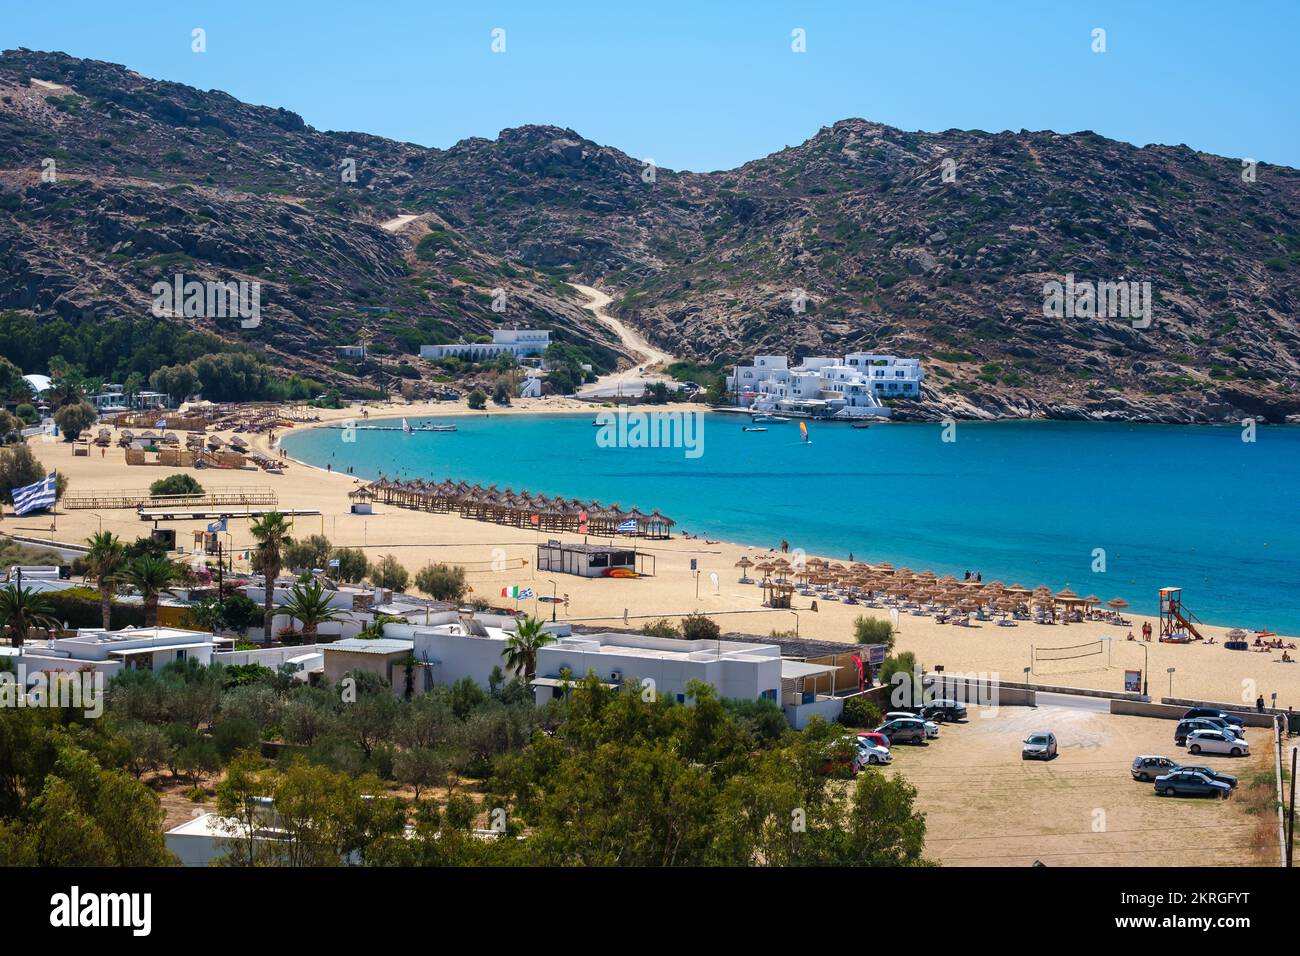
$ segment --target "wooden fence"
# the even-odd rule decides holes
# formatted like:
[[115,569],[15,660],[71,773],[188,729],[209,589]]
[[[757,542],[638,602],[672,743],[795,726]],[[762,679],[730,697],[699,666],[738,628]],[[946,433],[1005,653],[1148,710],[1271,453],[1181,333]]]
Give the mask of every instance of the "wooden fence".
[[60,500],[66,510],[136,509],[142,506],[153,508],[197,508],[231,506],[277,506],[278,495],[271,487],[247,487],[231,486],[214,488],[202,494],[188,495],[153,495],[146,489],[110,489],[69,492]]

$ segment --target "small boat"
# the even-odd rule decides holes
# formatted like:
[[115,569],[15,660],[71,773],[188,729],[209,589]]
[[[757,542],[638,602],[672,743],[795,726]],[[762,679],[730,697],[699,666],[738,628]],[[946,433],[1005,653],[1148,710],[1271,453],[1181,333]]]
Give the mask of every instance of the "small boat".
[[851,429],[866,429],[870,428],[870,424],[866,423],[855,423],[851,425]]
[[757,415],[752,418],[753,424],[777,424],[786,423],[791,420],[785,417],[770,415]]
[[453,432],[457,431],[457,426],[453,425],[430,425],[420,430],[426,430],[432,432]]
[[413,430],[405,417],[403,416],[401,426],[403,432],[409,434]]
[[742,426],[742,432],[766,432],[767,428],[763,427],[753,426]]

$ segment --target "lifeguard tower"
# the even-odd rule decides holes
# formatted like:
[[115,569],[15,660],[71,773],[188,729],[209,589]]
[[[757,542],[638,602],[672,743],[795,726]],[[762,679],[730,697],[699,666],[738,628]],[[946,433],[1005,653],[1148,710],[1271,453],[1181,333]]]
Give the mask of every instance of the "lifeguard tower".
[[1159,614],[1160,624],[1159,639],[1162,641],[1184,632],[1194,639],[1203,639],[1195,625],[1203,623],[1181,604],[1181,587],[1164,587],[1159,589]]

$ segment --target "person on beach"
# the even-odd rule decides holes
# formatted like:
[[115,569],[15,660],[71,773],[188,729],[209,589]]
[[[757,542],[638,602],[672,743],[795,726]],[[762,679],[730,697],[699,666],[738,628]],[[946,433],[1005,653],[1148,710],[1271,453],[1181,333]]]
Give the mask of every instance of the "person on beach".
[[1257,697],[1256,708],[1258,713],[1263,714],[1265,707],[1265,702],[1262,694]]
[[1151,639],[1152,629],[1149,621],[1143,624],[1142,628],[1143,640],[1149,642]]

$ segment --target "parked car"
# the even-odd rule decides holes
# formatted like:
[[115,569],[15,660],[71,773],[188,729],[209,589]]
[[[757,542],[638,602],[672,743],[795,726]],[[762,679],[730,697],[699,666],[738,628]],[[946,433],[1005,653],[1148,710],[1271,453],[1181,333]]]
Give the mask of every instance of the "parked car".
[[919,744],[924,743],[927,738],[925,722],[915,718],[899,718],[885,722],[873,732],[885,735],[893,743],[912,743]]
[[1218,730],[1192,730],[1186,740],[1189,752],[1195,754],[1204,753],[1229,755],[1235,757],[1249,755],[1249,746],[1246,741],[1237,738]]
[[864,759],[866,765],[885,764],[892,762],[891,751],[886,747],[880,747],[860,736],[856,738],[859,756]]
[[906,720],[917,720],[923,723],[925,728],[927,738],[932,739],[937,738],[939,734],[939,727],[937,723],[913,713],[905,711],[895,711],[884,714],[884,719],[889,720],[903,719]]
[[1217,718],[1238,727],[1244,726],[1242,718],[1234,714],[1214,708],[1206,707],[1193,707],[1184,714],[1182,720],[1205,717],[1210,718]]
[[1148,756],[1136,756],[1131,767],[1131,774],[1133,779],[1146,782],[1152,782],[1158,777],[1180,769],[1180,765],[1171,759],[1163,756]]
[[856,734],[860,740],[866,740],[874,746],[882,747],[887,750],[890,748],[890,740],[886,735],[879,733],[867,731],[861,731]]
[[965,706],[954,700],[948,699],[936,699],[925,705],[921,711],[923,717],[930,720],[942,722],[963,721],[967,719],[967,710]]
[[1050,760],[1057,756],[1058,750],[1057,740],[1053,732],[1035,732],[1024,740],[1022,748],[1022,759],[1039,759]]
[[1155,792],[1160,795],[1211,796],[1227,798],[1233,789],[1226,784],[1212,779],[1201,773],[1184,769],[1180,769],[1157,777],[1154,783]]
[[822,761],[818,767],[818,772],[823,775],[843,777],[854,777],[867,763],[867,759],[861,752],[855,736],[847,736],[830,744],[826,748]]
[[1180,765],[1178,769],[1184,771],[1189,771],[1199,773],[1213,781],[1217,781],[1228,785],[1231,790],[1236,788],[1238,781],[1237,777],[1214,769],[1204,765]]
[[1245,733],[1239,728],[1235,729],[1231,726],[1220,720],[1213,718],[1200,717],[1190,719],[1180,720],[1175,731],[1175,744],[1179,746],[1184,745],[1187,735],[1191,732],[1197,730],[1216,730],[1234,737],[1241,737]]

